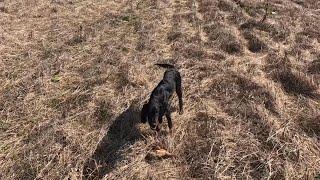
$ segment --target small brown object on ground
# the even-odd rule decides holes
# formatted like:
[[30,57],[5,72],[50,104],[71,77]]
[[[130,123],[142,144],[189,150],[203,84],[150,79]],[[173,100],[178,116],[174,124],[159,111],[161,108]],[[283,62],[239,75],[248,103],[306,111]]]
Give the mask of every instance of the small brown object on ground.
[[163,159],[172,158],[174,155],[166,150],[167,149],[161,149],[163,148],[159,149],[158,149],[154,151],[153,150],[149,152],[148,153],[146,156],[146,160],[150,162],[155,160],[159,160]]

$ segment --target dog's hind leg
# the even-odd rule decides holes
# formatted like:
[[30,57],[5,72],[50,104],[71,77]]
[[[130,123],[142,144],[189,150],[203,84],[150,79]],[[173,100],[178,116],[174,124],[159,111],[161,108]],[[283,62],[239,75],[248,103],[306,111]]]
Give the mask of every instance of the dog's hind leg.
[[183,107],[182,92],[181,77],[179,73],[178,72],[176,79],[176,91],[179,101],[179,110],[180,110],[179,114],[183,114]]

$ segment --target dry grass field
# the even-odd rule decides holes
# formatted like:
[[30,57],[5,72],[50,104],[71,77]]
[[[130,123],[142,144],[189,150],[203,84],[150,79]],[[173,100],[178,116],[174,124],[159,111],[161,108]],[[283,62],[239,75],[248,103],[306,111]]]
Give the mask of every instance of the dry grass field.
[[[0,0],[0,179],[203,179],[313,179],[320,175],[320,0],[271,0],[267,2],[258,0],[97,0]],[[155,143],[153,133],[146,124],[140,124],[140,110],[152,90],[163,76],[164,70],[153,65],[157,63],[173,63],[182,74],[185,107],[183,116],[177,113],[177,97],[173,102],[173,114],[174,132],[170,137],[165,120],[161,136],[161,143],[175,156],[163,159],[148,157]]]

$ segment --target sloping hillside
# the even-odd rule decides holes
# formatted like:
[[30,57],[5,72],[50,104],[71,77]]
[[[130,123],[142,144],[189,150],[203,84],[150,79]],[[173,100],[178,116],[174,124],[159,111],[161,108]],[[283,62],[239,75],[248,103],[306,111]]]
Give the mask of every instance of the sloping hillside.
[[[38,1],[5,0],[0,3],[0,179],[186,179],[312,179],[320,174],[320,0],[271,0],[267,3],[263,1],[243,0],[47,0]],[[160,62],[173,63],[182,74],[185,107],[183,116],[173,111],[174,132],[170,137],[165,124],[160,141],[175,157],[164,159],[156,159],[147,157],[155,143],[154,135],[147,125],[140,123],[140,108],[163,75],[164,70],[153,65]],[[177,109],[176,97],[172,106]]]

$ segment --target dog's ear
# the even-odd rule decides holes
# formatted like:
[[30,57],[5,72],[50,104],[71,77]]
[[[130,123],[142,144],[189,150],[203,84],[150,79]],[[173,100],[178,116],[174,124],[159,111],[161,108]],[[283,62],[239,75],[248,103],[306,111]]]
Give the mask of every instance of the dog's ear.
[[147,114],[148,116],[148,103],[147,103],[143,105],[141,112],[141,121],[142,123],[146,123],[148,118]]

